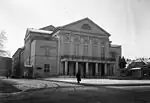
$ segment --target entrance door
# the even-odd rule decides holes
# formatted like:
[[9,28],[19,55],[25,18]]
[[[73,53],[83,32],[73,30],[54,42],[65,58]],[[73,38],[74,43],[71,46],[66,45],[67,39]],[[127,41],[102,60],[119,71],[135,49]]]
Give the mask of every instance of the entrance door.
[[95,76],[95,72],[96,66],[95,68],[95,63],[92,63],[92,76]]
[[105,71],[104,64],[101,64],[101,76],[105,76]]
[[75,77],[76,73],[76,64],[77,63],[73,62],[73,74]]
[[65,62],[62,62],[63,68],[63,75],[65,75]]
[[81,74],[81,77],[85,77],[85,63],[84,62],[80,62],[79,65],[79,70]]
[[83,76],[85,79],[86,75],[86,63],[83,63]]

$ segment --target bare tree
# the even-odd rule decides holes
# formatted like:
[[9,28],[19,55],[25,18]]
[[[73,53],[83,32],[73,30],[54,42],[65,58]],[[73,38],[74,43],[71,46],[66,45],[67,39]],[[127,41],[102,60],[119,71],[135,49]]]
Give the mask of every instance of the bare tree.
[[3,30],[0,32],[0,56],[10,56],[10,55],[9,51],[6,51],[5,48],[5,41],[7,41],[7,38],[5,34],[7,33]]

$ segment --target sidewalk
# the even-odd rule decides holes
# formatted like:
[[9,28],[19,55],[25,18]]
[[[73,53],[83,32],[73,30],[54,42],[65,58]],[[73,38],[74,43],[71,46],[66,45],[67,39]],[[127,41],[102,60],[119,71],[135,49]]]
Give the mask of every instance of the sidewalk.
[[22,91],[14,86],[13,85],[17,84],[13,82],[8,82],[0,79],[0,93],[11,93],[16,92],[20,92]]
[[[150,80],[120,80],[106,79],[81,79],[81,83],[80,83],[81,85],[92,86],[150,86]],[[54,81],[61,82],[70,83],[77,84],[77,82],[76,78],[46,78],[42,80]]]

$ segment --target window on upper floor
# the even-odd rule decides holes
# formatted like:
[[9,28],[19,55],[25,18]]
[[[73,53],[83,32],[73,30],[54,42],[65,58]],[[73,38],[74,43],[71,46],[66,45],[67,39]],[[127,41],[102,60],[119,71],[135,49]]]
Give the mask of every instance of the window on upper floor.
[[88,56],[88,45],[84,45],[84,47],[83,51],[84,49],[83,54],[84,56]]
[[92,49],[92,53],[93,57],[97,57],[98,55],[98,40],[97,39],[93,39],[92,42],[92,46],[93,44]]
[[98,55],[98,47],[97,46],[93,46],[92,51],[92,53],[93,57],[97,57]]
[[80,43],[80,37],[78,36],[74,36],[73,38],[73,42],[76,43]]
[[89,44],[89,38],[87,37],[83,37],[83,44],[85,45]]
[[68,54],[70,51],[70,43],[64,43],[64,54]]
[[101,57],[103,57],[104,59],[105,55],[105,46],[103,46],[105,45],[101,46]]
[[45,51],[45,56],[50,56],[50,48],[48,47],[43,48],[45,49],[44,53]]
[[101,57],[105,57],[105,42],[103,40],[100,44]]
[[74,55],[77,55],[75,56],[79,55],[79,44],[74,44]]
[[116,57],[117,53],[115,52],[111,52],[111,57],[114,58]]
[[93,40],[93,46],[98,46],[98,40],[94,39]]

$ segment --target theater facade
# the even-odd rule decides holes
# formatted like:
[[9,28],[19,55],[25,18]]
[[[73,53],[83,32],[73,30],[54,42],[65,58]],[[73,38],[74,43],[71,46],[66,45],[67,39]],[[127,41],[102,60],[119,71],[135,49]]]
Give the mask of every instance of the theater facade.
[[[82,77],[107,76],[114,76],[119,75],[117,70],[118,68],[118,60],[120,55],[121,57],[121,46],[112,44],[109,38],[110,34],[88,18],[85,18],[63,26],[57,27],[55,27],[51,25],[38,29],[27,29],[26,34],[24,41],[24,47],[23,58],[24,66],[25,66],[29,65],[33,67],[33,76],[37,76],[38,75],[42,76],[63,75],[75,76],[78,71],[80,71]],[[24,72],[28,72],[28,70],[23,69],[22,71]]]

